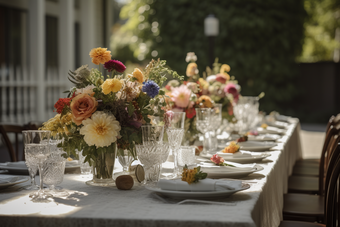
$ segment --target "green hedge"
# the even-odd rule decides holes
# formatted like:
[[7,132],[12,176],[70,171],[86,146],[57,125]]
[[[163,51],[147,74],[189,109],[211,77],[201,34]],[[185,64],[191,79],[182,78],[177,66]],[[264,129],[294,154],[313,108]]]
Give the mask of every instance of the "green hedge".
[[[153,50],[157,50],[159,58],[166,59],[169,66],[180,74],[185,75],[186,64],[185,59],[187,52],[195,52],[198,57],[198,63],[201,74],[209,63],[208,54],[208,39],[204,34],[204,18],[212,13],[220,20],[220,34],[215,40],[215,56],[219,58],[219,62],[230,64],[232,75],[236,77],[242,87],[241,94],[246,95],[258,95],[263,91],[267,95],[261,100],[260,109],[268,112],[275,110],[285,113],[289,112],[290,103],[294,101],[298,91],[295,82],[297,71],[295,60],[300,53],[304,34],[303,24],[306,17],[303,1],[289,0],[204,0],[197,1],[187,0],[133,0],[125,9],[125,18],[139,18],[138,8],[149,4],[150,10],[139,11],[145,19],[143,29],[128,23],[125,29],[134,31],[139,37],[140,42],[148,43],[149,52],[145,58],[152,58],[150,54]],[[159,23],[159,32],[152,34],[151,29],[154,21]],[[133,9],[134,14],[129,13]]]

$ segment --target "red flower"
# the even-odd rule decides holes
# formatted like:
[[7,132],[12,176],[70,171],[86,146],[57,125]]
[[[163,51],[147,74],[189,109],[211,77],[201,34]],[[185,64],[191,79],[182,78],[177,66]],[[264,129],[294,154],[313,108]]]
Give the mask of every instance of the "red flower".
[[171,89],[172,88],[168,85],[166,85],[165,87],[169,92]]
[[55,103],[54,107],[56,108],[57,112],[57,113],[61,114],[65,106],[65,105],[70,106],[70,101],[73,100],[71,99],[75,97],[75,92],[74,92],[71,98],[59,98],[59,100]]
[[196,114],[195,108],[190,108],[185,110],[186,114],[186,117],[190,119],[194,117]]
[[107,61],[104,65],[104,68],[108,70],[110,72],[114,70],[116,70],[116,71],[121,73],[125,71],[126,70],[126,66],[121,62],[117,60],[111,60]]

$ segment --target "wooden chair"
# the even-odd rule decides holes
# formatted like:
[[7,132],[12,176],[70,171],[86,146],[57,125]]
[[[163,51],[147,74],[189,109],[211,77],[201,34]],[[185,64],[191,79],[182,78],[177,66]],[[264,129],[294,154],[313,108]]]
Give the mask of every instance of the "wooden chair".
[[318,176],[290,176],[288,180],[288,192],[293,193],[300,193],[315,194],[322,195],[324,190],[324,178],[327,168],[329,161],[330,156],[331,158],[331,153],[334,149],[333,148],[340,140],[340,124],[335,126],[331,126],[327,134],[327,138],[325,142],[324,146],[321,157],[321,161],[319,165],[318,172],[319,172]]
[[315,222],[315,221],[325,223],[325,201],[327,197],[329,189],[329,183],[331,179],[332,173],[335,168],[335,166],[340,165],[339,159],[340,157],[340,144],[335,144],[332,149],[331,156],[329,160],[329,164],[328,167],[324,187],[325,185],[325,195],[313,195],[303,194],[289,193],[284,196],[284,201],[283,214],[284,220],[306,221]]
[[[324,216],[324,224],[316,223],[312,223],[296,221],[282,221],[279,227],[334,227],[338,226],[339,219],[340,215],[340,189],[339,185],[340,169],[340,155],[335,153],[330,164],[330,168],[327,173],[326,181],[327,187],[327,196],[325,197]],[[340,152],[339,146],[338,144],[338,149],[334,152]]]
[[[320,163],[320,159],[301,159],[297,161],[296,160],[295,167],[311,167],[318,168]],[[329,130],[331,128],[329,127],[336,125],[340,123],[340,113],[335,116],[331,116],[327,124],[326,128],[326,136]],[[305,173],[304,172],[300,172],[300,170],[295,170],[295,174],[298,175],[305,175]],[[325,144],[327,141],[327,135],[325,138]]]
[[[20,142],[19,139],[19,135],[22,134],[22,131],[27,130],[37,130],[39,126],[37,124],[33,123],[29,123],[24,125],[10,124],[0,124],[0,133],[2,137],[3,142],[6,147],[10,157],[10,162],[15,162],[19,161],[19,146]],[[15,148],[13,147],[12,143],[9,138],[9,134],[14,134],[15,136]],[[25,159],[24,153],[23,150],[20,151],[21,152],[23,153],[23,159]]]

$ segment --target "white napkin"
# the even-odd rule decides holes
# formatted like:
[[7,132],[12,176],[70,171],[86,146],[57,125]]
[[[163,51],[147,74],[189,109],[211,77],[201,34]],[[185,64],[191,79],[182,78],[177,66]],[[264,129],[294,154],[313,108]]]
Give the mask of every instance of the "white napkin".
[[66,166],[75,166],[79,165],[79,160],[74,160],[70,161],[66,161]]
[[231,157],[250,157],[252,156],[250,152],[244,151],[238,151],[240,152],[231,153],[217,152],[216,154],[222,157],[226,156]]
[[180,191],[207,191],[226,190],[233,190],[238,189],[242,187],[242,181],[235,180],[231,181],[227,180],[219,181],[221,180],[215,180],[208,178],[206,178],[196,183],[188,184],[187,182],[183,181],[180,179],[171,180],[161,179],[159,180],[157,185],[163,190]]
[[19,180],[21,178],[17,177],[1,177],[0,180],[0,184],[3,184],[15,182]]
[[23,168],[27,168],[26,163],[24,161],[21,161],[17,162],[8,162],[7,165],[8,167]]
[[243,172],[250,171],[254,170],[255,164],[249,165],[243,165],[242,167],[238,166],[233,167],[231,166],[218,166],[212,163],[213,164],[207,163],[203,163],[199,166],[201,166],[201,170],[202,172],[211,173],[231,172]]

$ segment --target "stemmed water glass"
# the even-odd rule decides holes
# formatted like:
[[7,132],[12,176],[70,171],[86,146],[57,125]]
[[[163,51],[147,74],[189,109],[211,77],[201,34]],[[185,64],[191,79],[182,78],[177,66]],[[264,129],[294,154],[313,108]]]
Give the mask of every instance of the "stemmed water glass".
[[40,188],[36,185],[35,177],[37,173],[38,168],[37,164],[37,160],[32,156],[27,156],[27,154],[25,150],[25,156],[26,162],[25,160],[26,165],[28,168],[31,184],[28,186],[24,187],[24,189],[29,190],[36,190]]
[[122,165],[123,169],[122,175],[125,174],[129,174],[129,167],[131,163],[135,160],[133,156],[129,150],[125,149],[118,149],[117,156],[119,163]]
[[152,185],[159,180],[161,171],[161,165],[164,161],[164,157],[168,155],[169,153],[168,144],[166,143],[155,143],[151,142],[141,145],[136,145],[136,151],[139,159],[142,164],[143,164],[145,172],[145,179],[144,183],[150,185]]
[[49,144],[50,136],[51,131],[43,130],[29,130],[27,131],[23,131],[24,143],[26,158],[31,159],[33,158],[37,160],[39,172],[40,182],[40,187],[38,191],[34,193],[30,194],[30,196],[34,201],[39,202],[49,202],[48,198],[53,195],[46,193],[43,189],[43,177],[44,173],[43,162],[47,159],[50,152]]
[[207,155],[209,151],[209,145],[210,147],[209,140],[209,133],[206,133],[209,131],[210,127],[211,108],[196,108],[196,126],[199,131],[203,134],[203,146],[202,155]]
[[165,123],[168,140],[171,151],[174,157],[174,170],[172,175],[168,176],[168,177],[172,178],[176,178],[177,177],[179,173],[178,162],[178,151],[181,145],[183,138],[184,134],[185,112],[178,112],[168,111],[165,116]]
[[45,184],[49,186],[49,191],[47,191],[55,197],[62,197],[67,196],[70,194],[68,192],[62,189],[62,187],[58,187],[55,185],[58,185],[62,183],[65,170],[66,159],[61,154],[65,153],[62,149],[57,146],[62,142],[62,138],[61,135],[57,134],[53,136],[51,136],[50,143],[50,154],[44,163],[43,167],[44,167],[43,179]]
[[217,134],[218,130],[222,123],[222,104],[214,104],[214,106],[211,110],[210,125],[210,148],[209,152],[213,154],[214,154],[218,146],[217,138]]
[[147,125],[143,125],[141,126],[142,130],[142,140],[144,145],[146,144],[153,143],[163,143],[164,127],[164,126]]

